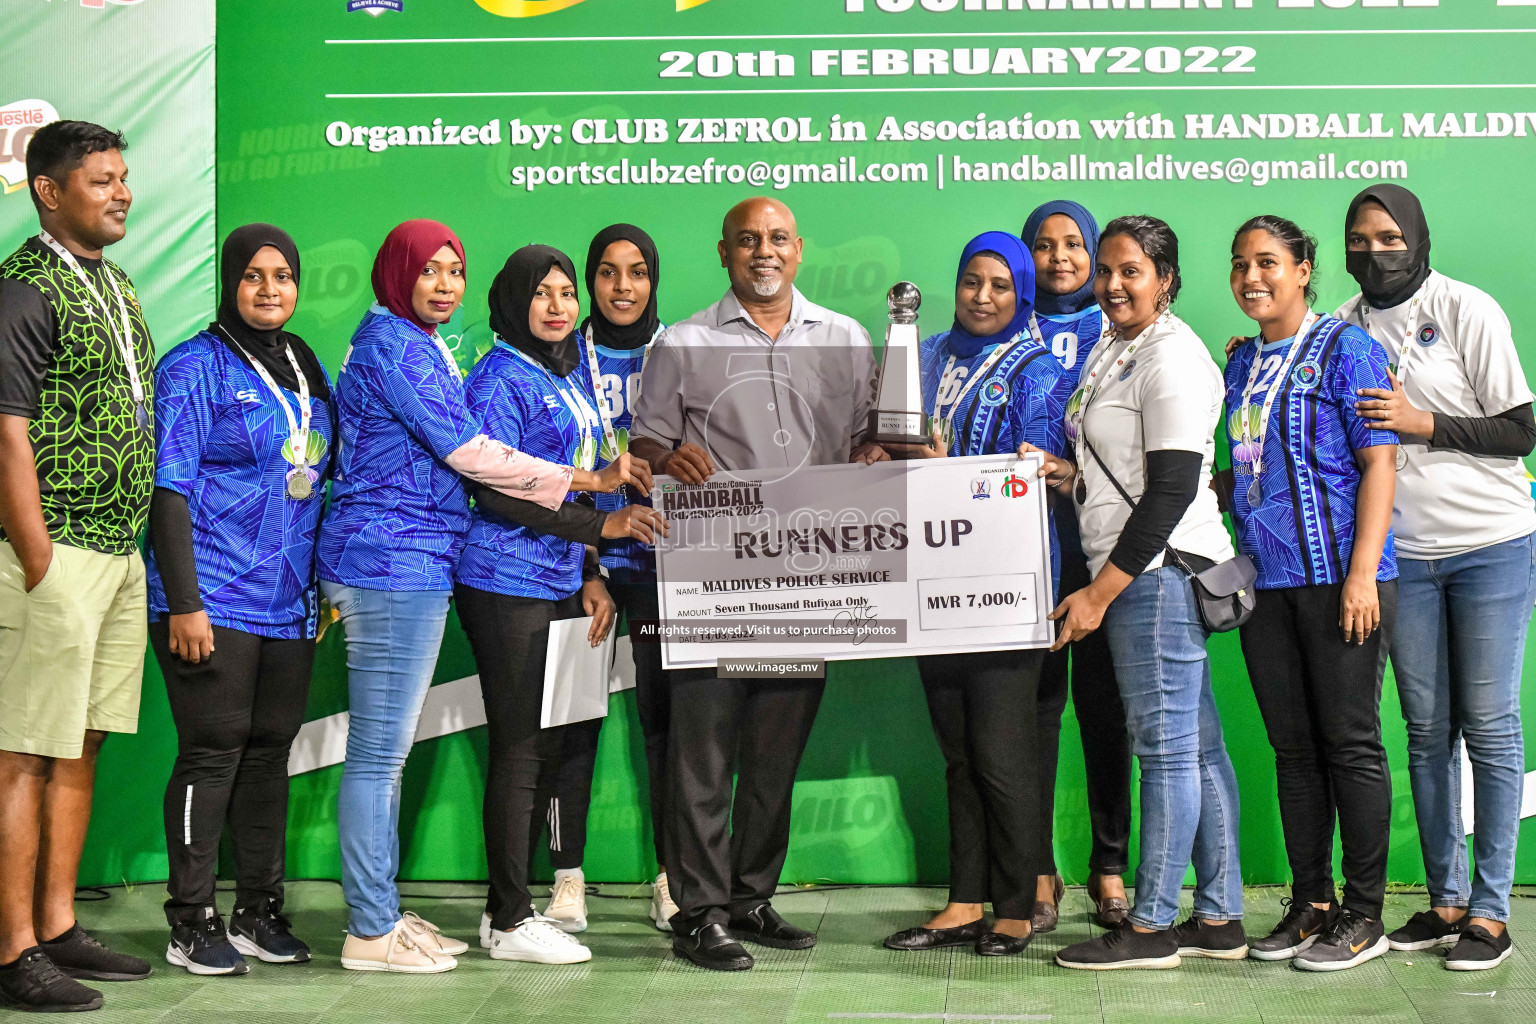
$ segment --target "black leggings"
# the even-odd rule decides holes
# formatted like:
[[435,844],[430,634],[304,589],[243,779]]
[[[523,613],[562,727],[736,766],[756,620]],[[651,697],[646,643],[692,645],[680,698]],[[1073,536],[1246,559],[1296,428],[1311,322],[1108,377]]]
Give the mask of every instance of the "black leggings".
[[509,930],[533,914],[528,884],[530,850],[534,838],[533,819],[537,790],[550,787],[568,732],[576,726],[540,728],[545,664],[550,622],[584,615],[579,593],[558,601],[502,595],[458,584],[454,589],[459,618],[469,639],[478,670],[488,724],[489,768],[486,780],[483,819],[490,882],[487,909],[496,930]]
[[1044,650],[969,653],[918,658],[918,667],[938,743],[945,757],[950,829],[950,901],[957,903],[992,903],[996,917],[1025,921],[1031,917],[1039,868],[1040,832],[1039,766],[1036,722],[1037,688]]
[[289,750],[304,718],[315,648],[313,639],[275,639],[213,625],[215,654],[196,666],[170,653],[168,620],[149,623],[150,640],[164,677],[171,711],[178,733],[178,751],[163,803],[169,865],[167,916],[173,923],[189,909],[213,904],[219,844],[226,823],[231,831],[236,877],[236,908],[250,907],[265,898],[282,907],[289,777]]
[[[610,583],[608,589],[619,610],[627,614],[636,678],[637,711],[643,734],[655,855],[659,866],[667,863],[664,852],[667,736],[670,722],[670,687],[661,666],[661,646],[657,642],[635,643],[635,622],[654,620],[659,616],[655,583]],[[562,746],[550,790],[539,792],[534,812],[534,839],[547,830],[551,864],[556,870],[581,868],[587,839],[587,825],[602,718],[572,725]]]
[[[1131,752],[1127,725],[1105,631],[1101,629],[1057,652],[1047,655],[1041,675],[1038,704],[1042,830],[1042,873],[1056,873],[1053,843],[1056,783],[1062,715],[1067,701],[1070,656],[1070,691],[1078,722],[1084,756],[1088,813],[1092,839],[1088,870],[1096,875],[1121,875],[1127,871],[1131,820]],[[1081,545],[1076,516],[1069,502],[1055,510],[1061,559],[1061,585],[1057,600],[1088,585],[1091,579]]]
[[1293,879],[1293,900],[1331,902],[1334,898],[1333,841],[1336,816],[1343,848],[1344,906],[1374,920],[1381,917],[1386,879],[1391,811],[1391,779],[1383,743],[1379,709],[1384,665],[1396,611],[1397,582],[1378,583],[1382,625],[1362,646],[1343,641],[1338,623],[1342,584],[1259,590],[1255,612],[1240,631],[1247,668],[1275,755],[1279,805],[1286,848]]

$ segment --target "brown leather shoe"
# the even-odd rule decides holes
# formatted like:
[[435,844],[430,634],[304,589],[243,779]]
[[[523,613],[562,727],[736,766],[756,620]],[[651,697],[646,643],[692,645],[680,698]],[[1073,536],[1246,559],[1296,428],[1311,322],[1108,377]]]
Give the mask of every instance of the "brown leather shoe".
[[1054,877],[1053,886],[1054,903],[1038,900],[1034,904],[1031,916],[1032,934],[1044,934],[1055,930],[1058,924],[1060,903],[1064,896],[1065,889],[1063,880],[1059,874]]
[[1100,896],[1098,883],[1100,879],[1098,875],[1090,875],[1086,887],[1087,893],[1094,904],[1095,909],[1091,916],[1093,921],[1102,927],[1111,929],[1118,928],[1127,918],[1131,908],[1128,899],[1119,896],[1109,897]]

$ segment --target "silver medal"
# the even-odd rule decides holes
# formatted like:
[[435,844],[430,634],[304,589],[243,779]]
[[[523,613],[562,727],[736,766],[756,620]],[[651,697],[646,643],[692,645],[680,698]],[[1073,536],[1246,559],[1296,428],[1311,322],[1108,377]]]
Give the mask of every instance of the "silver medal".
[[1406,468],[1408,463],[1408,456],[1405,447],[1399,445],[1396,457],[1396,468],[1400,471]]
[[296,500],[305,500],[313,494],[313,486],[308,477],[306,470],[302,466],[291,471],[287,477],[287,493],[290,498]]
[[146,404],[142,402],[135,403],[135,409],[134,413],[137,426],[142,430],[149,432],[151,428],[149,413]]
[[1248,505],[1252,508],[1256,508],[1262,503],[1263,495],[1259,477],[1255,475],[1252,479],[1247,492]]

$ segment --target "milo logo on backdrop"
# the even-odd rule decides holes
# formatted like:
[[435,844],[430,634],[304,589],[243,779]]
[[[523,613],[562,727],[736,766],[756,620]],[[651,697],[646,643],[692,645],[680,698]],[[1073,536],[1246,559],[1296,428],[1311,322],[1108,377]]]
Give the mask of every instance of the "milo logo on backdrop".
[[363,243],[354,239],[337,239],[306,250],[303,254],[299,313],[314,317],[323,323],[344,315],[356,318],[367,305],[364,299],[371,296],[370,271],[373,255]]
[[806,238],[803,262],[795,284],[813,302],[866,321],[883,321],[886,315],[886,293],[891,281],[899,279],[901,268],[900,251],[894,240],[887,236],[870,235],[851,239],[836,246],[821,245],[813,238]]
[[25,166],[26,149],[32,135],[42,126],[60,118],[56,110],[49,102],[37,98],[16,101],[0,107],[0,192],[9,193],[24,190],[28,181]]
[[[477,5],[488,12],[501,17],[516,18],[529,18],[558,12],[585,2],[585,0],[474,0]],[[700,6],[710,0],[676,0],[676,11],[683,11]]]

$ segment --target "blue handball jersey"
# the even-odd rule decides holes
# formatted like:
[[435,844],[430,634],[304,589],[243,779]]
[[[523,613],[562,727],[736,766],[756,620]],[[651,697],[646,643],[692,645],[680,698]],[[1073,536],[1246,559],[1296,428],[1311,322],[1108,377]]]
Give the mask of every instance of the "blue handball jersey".
[[478,434],[476,420],[465,404],[463,379],[456,366],[447,363],[433,339],[413,324],[375,304],[362,319],[337,376],[336,396],[342,441],[319,545],[319,575],[326,580],[366,589],[398,591],[449,591],[469,521],[469,499],[462,479],[445,461],[447,456]]
[[[468,404],[479,420],[481,432],[527,454],[559,464],[591,469],[602,434],[589,371],[584,361],[561,379],[500,342],[476,366],[467,380]],[[556,600],[568,597],[580,589],[584,545],[490,517],[475,509],[457,573],[457,581],[473,588],[507,595]]]
[[[634,405],[638,392],[640,377],[649,345],[633,349],[617,349],[594,344],[598,359],[602,385],[619,445],[619,451],[615,454],[604,447],[600,453],[600,465],[605,465],[627,450]],[[602,564],[607,567],[614,583],[655,582],[655,556],[653,547],[633,538],[618,538],[604,541],[600,548]],[[626,499],[623,493],[599,493],[594,496],[596,507],[606,513],[624,507]],[[649,506],[651,500],[646,497],[640,502]]]
[[1082,363],[1099,340],[1102,328],[1102,313],[1099,307],[1092,304],[1077,313],[1048,316],[1037,312],[1035,320],[1041,339],[1050,353],[1075,382],[1081,374]]
[[[286,497],[287,475],[294,467],[284,449],[289,433],[288,420],[262,379],[215,334],[203,332],[173,348],[155,367],[155,406],[158,455],[155,485],[185,495],[191,515],[193,547],[201,599],[212,624],[278,639],[313,638],[316,630],[315,549],[334,441],[332,406],[312,393],[309,449],[313,495],[300,501]],[[162,578],[151,545],[147,565],[148,602],[152,621],[169,614]],[[297,393],[284,390],[284,397],[297,422],[300,408]]]
[[[1347,575],[1354,542],[1356,501],[1360,480],[1354,450],[1397,443],[1397,434],[1376,428],[1355,414],[1356,391],[1361,388],[1390,388],[1385,350],[1364,331],[1328,316],[1317,320],[1283,380],[1276,380],[1292,344],[1290,340],[1260,346],[1255,338],[1237,348],[1225,369],[1227,426],[1235,486],[1232,509],[1240,549],[1257,563],[1259,589],[1341,583]],[[1263,402],[1271,387],[1283,389],[1271,408],[1271,421],[1263,442],[1260,477],[1263,499],[1256,510],[1249,501]],[[1379,582],[1397,578],[1394,542],[1389,531],[1377,574]],[[1262,359],[1260,374],[1248,404],[1239,408],[1256,354]],[[1242,440],[1245,419],[1250,441]]]
[[[1075,387],[1074,376],[1065,372],[1043,347],[1024,332],[1009,351],[961,399],[953,418],[954,435],[947,454],[953,457],[1014,452],[1025,441],[1047,452],[1060,453],[1065,449],[1064,414],[1066,401]],[[997,349],[997,345],[987,346],[970,358],[957,356],[948,345],[949,331],[925,339],[919,348],[924,409],[933,416],[940,398],[944,399],[945,413],[980,368]],[[1049,516],[1053,591],[1059,586],[1059,555],[1054,517]]]

